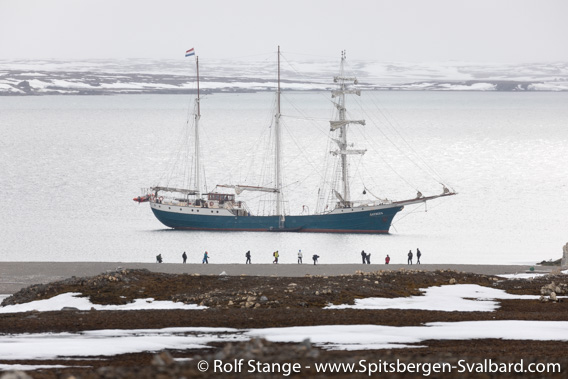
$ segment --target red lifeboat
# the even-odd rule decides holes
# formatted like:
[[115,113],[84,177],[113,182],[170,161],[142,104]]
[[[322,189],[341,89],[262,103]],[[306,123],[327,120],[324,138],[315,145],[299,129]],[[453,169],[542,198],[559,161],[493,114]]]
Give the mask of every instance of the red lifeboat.
[[143,195],[145,196],[140,196],[133,198],[134,201],[140,203],[150,201],[150,195]]

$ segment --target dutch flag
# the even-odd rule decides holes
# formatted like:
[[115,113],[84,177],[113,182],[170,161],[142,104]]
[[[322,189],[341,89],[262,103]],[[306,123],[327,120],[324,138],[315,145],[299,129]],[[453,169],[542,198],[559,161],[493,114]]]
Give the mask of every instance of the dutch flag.
[[194,56],[195,54],[194,48],[190,48],[192,49],[187,50],[185,54],[185,57]]

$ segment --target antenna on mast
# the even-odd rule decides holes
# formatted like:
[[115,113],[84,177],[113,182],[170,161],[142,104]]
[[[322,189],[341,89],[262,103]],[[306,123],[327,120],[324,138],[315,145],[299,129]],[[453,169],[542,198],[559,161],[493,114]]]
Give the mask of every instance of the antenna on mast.
[[196,58],[196,62],[197,80],[197,102],[198,112],[198,116],[200,116],[200,96],[199,77],[199,60],[197,55]]
[[278,103],[278,107],[277,111],[279,115],[281,110],[280,103],[280,46],[278,46],[278,97],[277,95]]

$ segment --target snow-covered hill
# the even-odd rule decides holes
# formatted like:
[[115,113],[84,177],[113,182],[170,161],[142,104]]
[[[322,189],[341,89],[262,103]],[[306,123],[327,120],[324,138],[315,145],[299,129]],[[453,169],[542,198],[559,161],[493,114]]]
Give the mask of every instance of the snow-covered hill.
[[[165,60],[130,59],[125,60],[58,61],[54,60],[14,61],[0,60],[0,95],[92,94],[139,93],[189,93],[195,91],[195,67],[193,59]],[[517,91],[568,91],[568,62],[521,64],[512,65],[498,64],[480,64],[460,62],[426,63],[380,62],[372,61],[350,61],[348,69],[352,75],[357,76],[362,88],[372,90]],[[240,92],[274,90],[276,75],[275,62],[267,60],[255,61],[200,60],[200,87],[205,92]],[[333,87],[333,76],[337,74],[339,63],[330,61],[284,61],[282,69],[282,90],[326,90]]]

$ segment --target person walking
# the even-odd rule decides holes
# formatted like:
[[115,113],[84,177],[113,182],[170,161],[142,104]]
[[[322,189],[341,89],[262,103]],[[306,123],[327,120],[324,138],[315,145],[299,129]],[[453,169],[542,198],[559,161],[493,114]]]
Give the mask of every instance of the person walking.
[[319,257],[318,255],[314,254],[312,258],[314,263],[314,265],[316,265]]
[[362,259],[362,263],[364,264],[366,263],[366,259],[367,255],[364,251],[365,250],[362,250],[361,255]]
[[366,255],[366,260],[367,264],[371,264],[370,259],[371,255],[370,253]]
[[185,250],[182,255],[183,263],[184,264],[186,263],[187,257]]
[[390,257],[387,253],[387,256],[385,258],[385,264],[389,264],[390,262]]
[[408,264],[412,265],[413,254],[411,250],[409,250],[408,257]]
[[421,253],[419,249],[420,248],[417,248],[417,252],[416,254],[417,258],[417,262],[415,263],[420,264],[421,264],[420,259],[422,254]]
[[303,263],[302,261],[303,255],[301,250],[299,250],[298,253],[298,264],[302,264]]
[[280,252],[276,251],[273,253],[274,259],[273,263],[276,264],[278,264],[279,253]]
[[202,262],[202,264],[208,264],[208,257],[209,259],[208,253],[209,252],[205,251],[204,256]]
[[251,250],[247,251],[245,255],[246,259],[246,263],[244,264],[251,264],[251,256],[250,251]]
[[156,257],[157,264],[158,263],[162,263],[163,259],[162,261],[162,257],[161,254],[158,254]]

